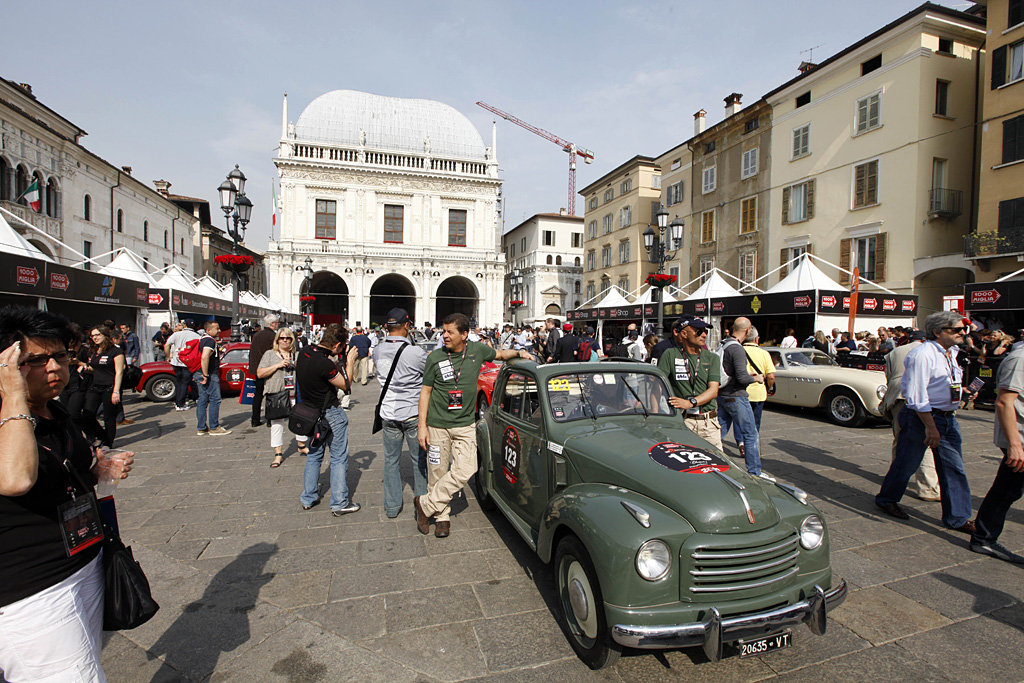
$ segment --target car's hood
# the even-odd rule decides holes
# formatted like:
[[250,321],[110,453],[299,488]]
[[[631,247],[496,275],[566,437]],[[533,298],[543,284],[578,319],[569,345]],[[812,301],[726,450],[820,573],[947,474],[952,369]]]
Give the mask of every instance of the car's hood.
[[[780,521],[779,513],[762,487],[768,485],[765,480],[748,475],[744,467],[725,456],[684,426],[654,426],[660,419],[630,418],[621,419],[603,418],[593,429],[567,439],[564,448],[580,476],[589,483],[613,483],[649,497],[673,509],[686,519],[698,532],[741,533],[770,527]],[[676,471],[657,462],[650,451],[659,444],[680,444],[710,455],[711,461],[700,460],[699,455],[686,466],[677,458],[689,459],[686,449],[673,449],[681,455],[667,458],[668,464],[699,471]],[[698,470],[702,464],[717,466],[725,476]],[[663,460],[666,451],[663,445],[659,450]],[[744,487],[741,492],[729,479]]]

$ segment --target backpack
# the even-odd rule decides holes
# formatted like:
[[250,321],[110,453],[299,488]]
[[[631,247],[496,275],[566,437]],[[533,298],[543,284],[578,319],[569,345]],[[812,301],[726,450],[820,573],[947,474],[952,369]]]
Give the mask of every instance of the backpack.
[[724,387],[732,380],[732,376],[728,372],[724,362],[725,350],[730,343],[740,344],[734,337],[727,337],[718,347],[715,352],[719,359],[720,369],[720,387]]
[[626,343],[620,342],[613,347],[610,352],[610,357],[621,358],[631,358],[630,349],[632,345]]
[[178,353],[178,360],[187,367],[190,372],[198,372],[201,368],[202,352],[199,347],[202,337],[188,340]]
[[583,336],[579,341],[576,348],[576,360],[585,362],[590,361],[592,353],[592,340]]

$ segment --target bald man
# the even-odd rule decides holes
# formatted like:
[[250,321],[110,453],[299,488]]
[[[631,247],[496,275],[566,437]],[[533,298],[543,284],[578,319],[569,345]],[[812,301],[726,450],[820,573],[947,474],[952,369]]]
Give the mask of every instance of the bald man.
[[721,436],[724,441],[734,425],[741,435],[745,446],[744,455],[747,470],[751,475],[772,479],[762,473],[759,454],[758,431],[746,387],[754,383],[764,383],[765,379],[763,375],[748,370],[748,358],[742,346],[752,327],[750,320],[741,316],[735,320],[732,326],[730,335],[723,340],[719,353],[722,358],[722,383],[718,392],[718,408],[721,427]]

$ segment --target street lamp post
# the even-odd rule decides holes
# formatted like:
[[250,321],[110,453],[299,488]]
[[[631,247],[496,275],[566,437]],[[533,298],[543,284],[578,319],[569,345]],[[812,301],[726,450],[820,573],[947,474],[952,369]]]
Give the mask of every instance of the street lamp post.
[[[232,255],[239,255],[239,243],[244,242],[244,232],[250,219],[253,205],[245,196],[244,189],[246,179],[237,164],[218,189],[229,235],[232,239]],[[233,298],[232,305],[231,342],[241,341],[241,324],[239,312],[239,295],[241,280],[241,272],[232,267]]]
[[[296,266],[294,270],[304,272],[305,296],[313,296],[311,291],[312,285],[313,270],[312,266],[313,262],[311,257],[307,256],[303,266]],[[300,310],[304,313],[309,315],[308,325],[312,329],[312,318],[314,306],[314,301],[300,301]]]
[[[668,225],[668,211],[662,208],[655,214],[658,228],[657,239],[655,241],[656,233],[650,224],[643,234],[644,246],[651,263],[657,265],[659,274],[664,273],[664,264],[674,259],[683,242],[683,231],[685,223],[677,217]],[[663,331],[663,306],[662,287],[652,287],[657,295],[658,318],[657,325],[657,332],[660,336]],[[669,253],[669,246],[666,240],[666,229],[669,229],[669,237],[672,249]]]
[[[521,301],[520,297],[522,290],[521,288],[523,279],[519,268],[514,268],[510,276],[510,287],[511,297],[510,302]],[[517,323],[516,316],[516,311],[521,304],[515,303],[510,303],[510,307],[512,314],[512,322],[515,327]]]

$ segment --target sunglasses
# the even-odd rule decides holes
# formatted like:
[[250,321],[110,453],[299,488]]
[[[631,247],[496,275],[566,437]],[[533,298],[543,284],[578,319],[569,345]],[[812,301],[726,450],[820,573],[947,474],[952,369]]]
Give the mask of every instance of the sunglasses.
[[39,367],[43,367],[47,365],[51,359],[60,364],[68,364],[71,358],[71,354],[65,351],[47,355],[40,355],[30,356],[20,363],[20,366]]
[[282,336],[280,339],[280,341],[294,341],[294,337],[288,337]]
[[962,333],[967,329],[963,326],[959,326],[957,327],[949,327],[943,328],[943,329],[951,331],[955,333]]

